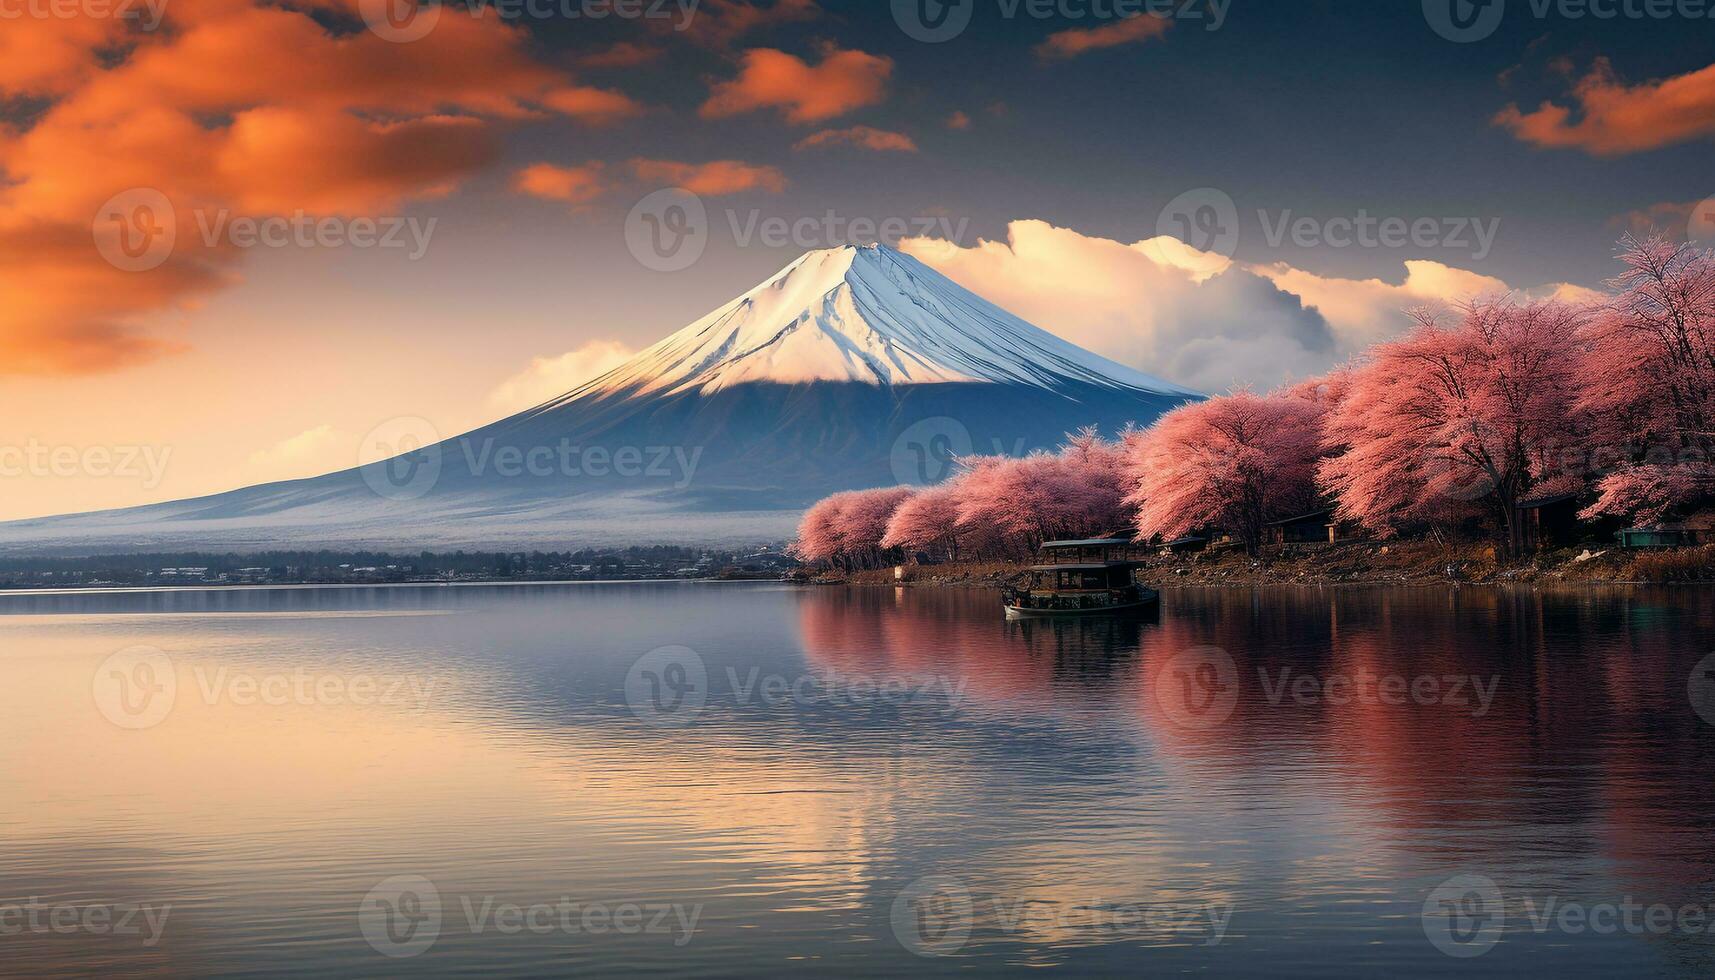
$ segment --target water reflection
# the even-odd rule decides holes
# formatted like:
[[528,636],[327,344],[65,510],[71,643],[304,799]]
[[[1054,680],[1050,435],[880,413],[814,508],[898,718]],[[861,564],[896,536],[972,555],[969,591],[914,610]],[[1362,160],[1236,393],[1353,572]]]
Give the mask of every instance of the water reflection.
[[[1715,645],[1715,598],[1709,590],[1176,590],[1156,618],[1005,621],[989,592],[643,586],[269,591],[0,598],[0,829],[0,894],[171,898],[180,916],[162,946],[145,950],[27,936],[0,937],[13,962],[38,972],[102,968],[234,972],[604,972],[629,966],[666,974],[764,972],[810,961],[831,972],[876,976],[1067,965],[1100,974],[1148,969],[1294,973],[1443,972],[1454,964],[1424,938],[1424,896],[1454,873],[1486,875],[1511,901],[1715,903],[1709,754],[1715,735],[1687,694],[1692,670]],[[695,941],[682,947],[638,938],[455,932],[406,965],[379,959],[360,937],[351,912],[380,877],[428,875],[450,896],[677,898],[707,904]],[[1503,943],[1459,967],[1489,973],[1528,964],[1599,976],[1623,970],[1699,976],[1715,965],[1705,933],[1606,935],[1533,930],[1524,908],[1510,908]],[[443,684],[428,704],[249,705],[197,693],[220,672],[415,673]],[[89,705],[91,671],[116,648],[139,642],[172,652],[186,696],[159,728],[122,732]],[[681,727],[654,727],[627,708],[626,675],[640,654],[670,644],[693,647],[709,675],[708,703]],[[969,895],[968,934],[947,956],[917,957],[893,921],[895,899],[923,878],[952,878]],[[759,696],[768,677],[815,680],[810,698]],[[957,697],[898,701],[872,696],[885,683]]]

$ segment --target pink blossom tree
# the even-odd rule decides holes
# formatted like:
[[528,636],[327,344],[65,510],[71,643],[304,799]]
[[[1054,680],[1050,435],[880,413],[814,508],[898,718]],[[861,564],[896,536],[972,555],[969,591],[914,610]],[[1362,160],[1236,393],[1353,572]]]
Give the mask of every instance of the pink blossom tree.
[[1143,536],[1179,537],[1202,528],[1221,527],[1236,533],[1251,554],[1259,549],[1265,522],[1308,509],[1315,499],[1314,473],[1320,450],[1322,409],[1314,399],[1282,392],[1264,396],[1242,391],[1181,407],[1161,417],[1150,429],[1128,435],[1129,469],[1134,487],[1129,500],[1138,506],[1138,529]]
[[1576,307],[1553,303],[1523,305],[1497,300],[1470,306],[1458,324],[1444,328],[1426,313],[1407,337],[1375,348],[1353,372],[1344,398],[1328,415],[1325,444],[1334,454],[1318,467],[1321,485],[1338,499],[1338,517],[1355,520],[1381,535],[1394,534],[1404,522],[1462,515],[1474,507],[1492,514],[1510,550],[1517,552],[1522,540],[1516,505],[1531,494],[1577,489],[1579,479],[1557,467],[1566,445],[1582,433],[1573,409],[1578,395],[1578,350],[1575,334],[1586,314]]
[[827,563],[843,569],[878,567],[887,558],[886,549],[881,542],[894,509],[913,493],[907,486],[837,493],[813,505],[801,520],[797,539],[792,546],[792,553],[801,560],[818,564]]
[[1081,537],[1114,532],[1131,525],[1132,517],[1126,501],[1127,485],[1124,453],[1119,445],[1103,441],[1089,429],[1068,436],[1068,444],[1058,453],[1037,452],[1022,458],[976,457],[962,461],[965,471],[958,481],[958,520],[962,527],[991,529],[1011,542],[1014,549],[1030,553],[1048,539]]
[[961,489],[957,478],[938,485],[921,488],[900,503],[893,513],[881,542],[882,547],[925,552],[936,558],[954,560],[959,557],[960,531],[958,508]]
[[1590,320],[1581,337],[1586,345],[1580,406],[1593,417],[1595,442],[1610,454],[1596,466],[1608,470],[1598,481],[1599,497],[1584,514],[1629,516],[1646,522],[1659,520],[1673,511],[1690,509],[1715,497],[1715,342],[1715,255],[1657,237],[1646,240],[1623,239],[1621,257],[1626,270],[1611,283],[1618,291],[1615,299]]
[[889,523],[896,509],[913,494],[913,488],[901,486],[848,492],[844,494],[845,502],[839,513],[839,535],[842,552],[858,567],[878,567],[888,561],[888,550],[883,544]]

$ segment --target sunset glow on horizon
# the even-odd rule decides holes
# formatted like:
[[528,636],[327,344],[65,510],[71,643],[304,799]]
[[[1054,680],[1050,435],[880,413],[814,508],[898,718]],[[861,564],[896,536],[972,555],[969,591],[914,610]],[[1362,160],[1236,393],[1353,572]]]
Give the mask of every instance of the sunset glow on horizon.
[[[0,521],[138,505],[346,469],[359,463],[366,434],[398,417],[422,418],[449,438],[572,389],[755,285],[805,251],[879,238],[1004,308],[1095,353],[1195,390],[1264,389],[1319,373],[1410,326],[1405,310],[1501,293],[1588,299],[1615,273],[1614,240],[1649,230],[1715,247],[1707,160],[1715,125],[1715,70],[1704,28],[1642,17],[1624,26],[1521,8],[1479,36],[1452,37],[1418,9],[1255,8],[1230,3],[979,5],[966,26],[915,23],[900,4],[789,0],[495,2],[396,9],[368,0],[177,0],[56,7],[19,1],[0,22],[0,504]],[[685,231],[639,210],[651,195],[676,186],[704,208],[699,258],[671,270],[637,255],[639,237]]]

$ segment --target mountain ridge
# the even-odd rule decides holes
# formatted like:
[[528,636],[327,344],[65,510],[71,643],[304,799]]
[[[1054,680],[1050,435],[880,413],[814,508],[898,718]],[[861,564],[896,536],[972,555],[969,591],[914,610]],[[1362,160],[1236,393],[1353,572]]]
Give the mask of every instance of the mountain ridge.
[[0,524],[0,550],[62,551],[304,547],[443,548],[648,543],[749,543],[788,537],[803,507],[833,491],[944,479],[957,456],[1052,448],[1065,433],[1091,424],[1111,436],[1129,423],[1143,424],[1197,394],[1093,354],[1004,311],[909,256],[872,244],[806,253],[758,285],[602,375],[553,400],[450,439],[396,425],[380,427],[370,438],[396,448],[387,458],[320,476],[137,507]]

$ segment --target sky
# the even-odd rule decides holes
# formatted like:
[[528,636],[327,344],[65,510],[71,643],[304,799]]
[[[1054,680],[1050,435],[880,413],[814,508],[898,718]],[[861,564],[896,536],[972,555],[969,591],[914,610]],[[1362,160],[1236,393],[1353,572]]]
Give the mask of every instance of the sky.
[[450,435],[562,393],[746,290],[808,249],[882,238],[1014,312],[1106,356],[1200,390],[1263,389],[1315,374],[1402,330],[1408,309],[1502,292],[1582,300],[1604,285],[1619,235],[1654,230],[1715,245],[1710,155],[1715,129],[1715,2],[1690,0],[1424,0],[1420,3],[1218,0],[489,0],[439,8],[386,0],[0,0],[0,519],[138,505],[354,466],[370,433],[399,417],[421,417]]

